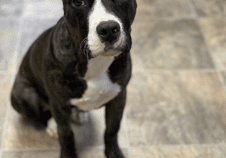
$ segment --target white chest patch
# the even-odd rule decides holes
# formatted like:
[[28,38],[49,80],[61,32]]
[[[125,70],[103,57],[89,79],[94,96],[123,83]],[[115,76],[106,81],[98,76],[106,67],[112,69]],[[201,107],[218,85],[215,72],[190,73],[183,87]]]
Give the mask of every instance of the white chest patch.
[[98,57],[91,59],[88,63],[88,69],[84,78],[86,80],[87,84],[87,88],[85,92],[82,97],[82,98],[77,99],[79,98],[72,99],[71,98],[70,103],[75,106],[79,109],[84,111],[88,111],[99,107],[103,105],[117,96],[117,95],[120,91],[120,87],[116,82],[115,84],[111,82],[110,78],[108,76],[107,72],[110,65],[113,61],[113,57],[108,57],[98,56]]

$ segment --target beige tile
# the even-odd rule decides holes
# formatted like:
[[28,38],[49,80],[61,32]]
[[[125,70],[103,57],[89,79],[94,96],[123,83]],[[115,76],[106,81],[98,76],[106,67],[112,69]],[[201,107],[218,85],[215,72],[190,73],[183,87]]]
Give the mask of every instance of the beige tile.
[[226,108],[225,106],[226,98],[225,99],[226,91],[219,79],[217,73],[210,73],[190,71],[188,72],[172,72],[152,73],[149,69],[144,72],[134,72],[132,79],[128,88],[128,98],[126,110],[126,116],[128,124],[130,144],[134,147],[148,145],[171,144],[202,144],[226,142],[226,114],[225,116]]
[[194,5],[194,7],[198,16],[203,16],[201,17],[210,16],[219,16],[219,15],[223,16],[224,14],[224,8],[222,4],[222,1],[220,0],[192,0],[192,1]]
[[[18,113],[11,108],[10,116],[8,122],[6,136],[4,142],[4,149],[7,150],[33,149],[43,150],[52,149],[59,149],[59,144],[57,139],[49,137],[45,130],[37,130],[28,124],[22,121]],[[103,108],[98,110],[94,111],[90,114],[90,118],[89,122],[85,123],[81,126],[78,126],[74,124],[71,125],[75,136],[76,144],[78,148],[82,148],[96,146],[103,146],[103,136],[105,126],[104,121]],[[125,127],[125,122],[123,121],[119,135],[119,143],[121,147],[128,147],[128,142],[127,135]]]
[[199,20],[202,29],[212,52],[213,56],[214,59],[216,64],[219,69],[226,69],[226,57],[225,53],[226,49],[226,36],[225,38],[226,30],[226,18],[204,18]]
[[133,44],[131,52],[133,61],[134,64],[142,70],[149,69],[178,69],[201,68],[212,68],[214,67],[211,59],[204,42],[202,35],[198,26],[195,20],[182,19],[180,20],[154,20],[150,18],[148,19],[138,20],[133,24],[132,29],[132,34]]
[[154,147],[136,148],[132,148],[129,150],[131,158],[150,158],[148,157],[155,158],[199,158],[222,158],[226,157],[225,152],[226,146],[224,145],[210,145],[208,146],[188,146],[182,147],[178,146],[158,147]]
[[1,99],[0,108],[0,150],[2,147],[2,138],[3,140],[2,136],[4,128],[5,121],[6,119],[6,115],[7,107],[9,103],[9,94],[11,90],[10,82],[11,80],[11,75],[4,75],[0,74],[0,101]]
[[1,25],[0,26],[0,64],[0,71],[5,71],[12,72],[13,67],[14,65],[14,61],[16,52],[16,48],[18,32],[18,21],[8,20],[0,20]]
[[5,152],[4,151],[3,156],[2,158],[41,158],[39,157],[44,158],[59,158],[59,151],[43,151],[39,150],[41,151],[17,151]]
[[217,145],[209,147],[210,149],[209,148],[210,152],[210,157],[213,158],[213,157],[216,158],[225,158],[226,156],[226,145],[224,144],[220,145]]
[[137,17],[147,16],[164,17],[183,17],[192,16],[191,7],[190,9],[190,4],[189,0],[182,0],[184,1],[178,0],[173,0],[175,1],[167,0],[137,0],[137,6],[138,4],[137,11]]
[[39,150],[54,149],[59,148],[59,144],[57,139],[52,138],[44,131],[46,130],[37,130],[32,126],[23,121],[19,114],[10,106],[10,112],[7,124],[6,135],[4,141],[4,150],[15,150],[28,149]]

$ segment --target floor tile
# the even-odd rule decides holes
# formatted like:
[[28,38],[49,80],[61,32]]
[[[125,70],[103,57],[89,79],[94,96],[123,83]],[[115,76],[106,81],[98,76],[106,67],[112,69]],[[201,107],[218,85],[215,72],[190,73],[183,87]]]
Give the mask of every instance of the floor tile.
[[15,57],[16,51],[16,47],[18,36],[18,28],[19,26],[18,21],[8,20],[0,20],[1,25],[0,26],[0,64],[0,71],[6,71],[11,72],[13,68],[13,62]]
[[24,10],[25,10],[23,15],[27,18],[59,18],[63,16],[63,5],[62,0],[55,0],[41,1],[37,1],[31,0],[33,1],[25,1]]
[[21,16],[22,12],[23,6],[22,0],[1,0],[0,3],[0,18],[4,18],[17,17]]
[[6,118],[6,114],[7,108],[9,101],[9,94],[11,90],[11,86],[10,83],[11,79],[11,75],[4,75],[0,74],[0,101],[1,99],[0,108],[0,150],[2,147],[2,138],[3,140],[2,136],[4,128],[4,126]]
[[24,149],[41,150],[59,149],[59,144],[57,139],[53,138],[50,137],[45,131],[46,130],[37,130],[32,126],[23,120],[15,110],[10,106],[10,112],[7,124],[6,133],[6,135],[4,139],[4,150],[19,150]]
[[128,98],[126,110],[126,116],[128,124],[130,144],[134,147],[147,145],[176,144],[202,144],[226,142],[226,117],[225,113],[226,109],[225,105],[226,99],[225,97],[226,91],[219,79],[217,73],[209,73],[192,71],[184,72],[173,72],[151,73],[151,70],[146,70],[146,72],[134,72],[132,79],[128,88]]
[[193,16],[192,14],[189,0],[182,0],[184,1],[178,0],[173,0],[175,1],[167,0],[137,0],[137,6],[138,4],[137,13],[137,17],[147,16],[162,17],[184,17]]
[[[22,120],[18,113],[13,109],[11,108],[9,120],[8,122],[6,136],[4,142],[4,149],[7,150],[33,149],[43,150],[54,149],[59,149],[59,144],[57,139],[51,137],[43,130],[37,130]],[[90,113],[90,117],[89,121],[82,126],[78,126],[74,124],[71,125],[75,138],[76,142],[76,146],[82,149],[86,147],[101,146],[103,147],[103,139],[105,126],[104,123],[104,110],[103,108],[94,111]],[[119,145],[124,148],[128,146],[128,142],[127,135],[125,127],[125,122],[123,121],[119,135]]]
[[12,152],[5,152],[4,151],[3,156],[2,158],[41,158],[39,157],[44,158],[59,158],[59,151],[16,151]]
[[[46,158],[59,158],[60,152],[60,151],[45,151],[39,150],[41,151],[5,151],[2,158],[41,158],[39,157]],[[105,158],[104,151],[103,149],[93,148],[87,148],[86,150],[82,152],[78,150],[78,154],[79,158]],[[128,154],[126,149],[122,150],[122,151],[127,158],[128,156]]]
[[202,35],[198,26],[195,20],[184,19],[178,20],[154,20],[150,18],[141,20],[137,19],[132,28],[132,34],[133,44],[131,52],[134,63],[145,69],[175,69],[204,68],[214,68],[213,64],[204,42]]
[[175,146],[177,147],[172,146],[164,147],[156,147],[136,148],[132,148],[128,151],[130,151],[130,157],[133,158],[150,158],[148,157],[155,158],[182,158],[180,157],[187,158],[222,158],[226,157],[225,147],[226,147],[225,145],[217,145],[213,146],[209,145],[211,146],[193,146],[183,147]]
[[28,18],[30,19],[25,19],[23,25],[22,35],[20,45],[20,49],[18,53],[17,62],[18,65],[21,61],[23,56],[24,56],[28,49],[35,40],[46,30],[51,27],[55,25],[59,19],[44,19]]
[[199,20],[201,28],[202,28],[205,36],[210,48],[214,59],[217,67],[220,69],[226,69],[226,52],[225,54],[226,48],[226,35],[225,37],[226,31],[226,18],[203,18]]
[[224,9],[222,3],[222,1],[220,0],[192,0],[194,7],[198,16],[202,17],[219,16],[223,16],[224,14]]
[[226,145],[224,144],[222,145],[217,145],[209,147],[210,153],[210,157],[213,158],[225,158],[226,156]]

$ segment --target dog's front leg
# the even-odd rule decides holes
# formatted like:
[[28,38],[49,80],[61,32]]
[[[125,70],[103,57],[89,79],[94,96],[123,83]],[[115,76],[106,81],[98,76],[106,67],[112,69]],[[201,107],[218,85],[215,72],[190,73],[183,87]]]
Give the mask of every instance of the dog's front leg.
[[70,116],[70,109],[68,108],[61,108],[64,106],[58,104],[57,102],[52,100],[51,103],[51,107],[53,107],[51,110],[53,116],[57,124],[58,136],[59,141],[61,149],[61,153],[60,158],[77,158],[76,150],[75,147],[74,136],[69,124]]
[[124,107],[125,107],[126,95],[126,89],[125,89],[121,91],[117,97],[108,103],[106,105],[106,128],[104,137],[105,141],[105,154],[107,158],[124,158],[124,157],[118,145],[118,141],[117,138],[123,113]]

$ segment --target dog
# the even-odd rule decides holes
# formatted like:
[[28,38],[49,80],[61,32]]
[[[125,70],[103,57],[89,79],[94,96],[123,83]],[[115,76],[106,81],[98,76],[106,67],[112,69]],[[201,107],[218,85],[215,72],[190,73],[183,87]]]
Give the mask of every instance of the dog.
[[124,157],[118,145],[117,137],[126,101],[126,88],[131,77],[131,71],[132,67],[130,53],[132,42],[131,35],[131,26],[135,17],[137,5],[135,0],[62,0],[63,5],[64,15],[57,23],[56,25],[42,33],[34,43],[29,48],[22,61],[15,79],[11,94],[11,101],[13,108],[23,116],[46,126],[48,134],[58,134],[58,138],[60,145],[60,158],[77,158],[77,156],[73,133],[69,125],[71,120],[70,116],[72,108],[76,108],[79,114],[85,112],[105,106],[105,111],[106,127],[104,136],[105,150],[105,154],[107,158],[124,158]]

